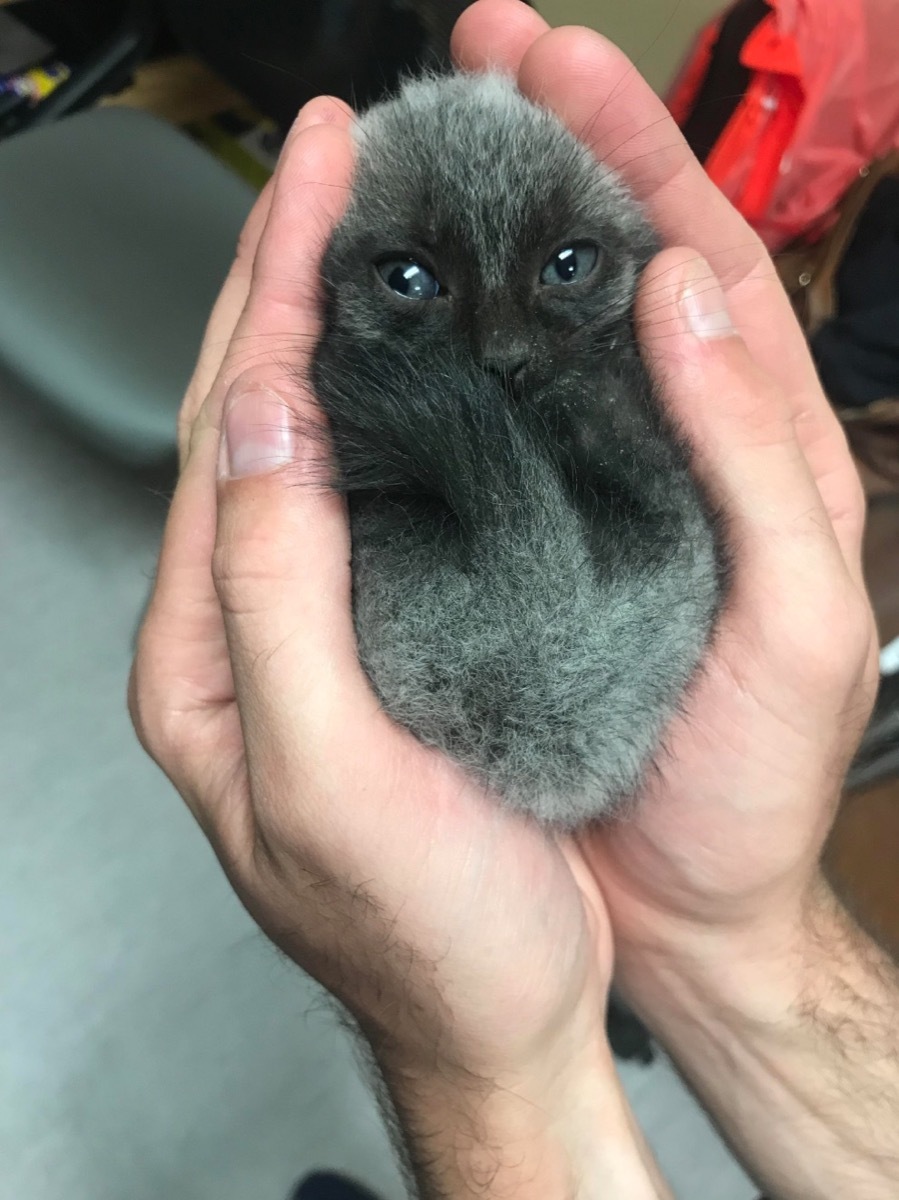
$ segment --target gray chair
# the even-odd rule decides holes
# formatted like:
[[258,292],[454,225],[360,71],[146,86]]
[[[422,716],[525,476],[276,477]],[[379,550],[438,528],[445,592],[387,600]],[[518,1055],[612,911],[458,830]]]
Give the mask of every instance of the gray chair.
[[112,107],[86,110],[0,142],[0,390],[4,375],[84,439],[131,466],[155,468],[172,459],[176,416],[213,301],[232,259],[238,235],[255,197],[255,191],[183,133],[144,112]]

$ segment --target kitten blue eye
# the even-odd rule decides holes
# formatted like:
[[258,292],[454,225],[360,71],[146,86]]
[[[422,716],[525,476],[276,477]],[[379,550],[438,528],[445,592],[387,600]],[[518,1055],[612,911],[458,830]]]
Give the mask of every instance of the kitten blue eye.
[[412,260],[391,259],[381,262],[377,268],[381,277],[390,289],[398,295],[408,300],[429,300],[435,298],[441,291],[439,282],[427,268]]
[[541,284],[550,285],[565,285],[580,282],[592,272],[598,260],[598,249],[594,244],[587,242],[576,242],[557,251],[543,267],[540,277]]

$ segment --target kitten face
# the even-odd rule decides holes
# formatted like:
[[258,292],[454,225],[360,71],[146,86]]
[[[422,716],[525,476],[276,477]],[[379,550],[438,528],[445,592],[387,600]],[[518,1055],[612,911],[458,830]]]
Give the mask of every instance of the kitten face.
[[[357,172],[352,207],[332,246],[331,296],[336,323],[351,339],[376,343],[400,341],[412,356],[441,354],[449,346],[488,372],[500,374],[533,399],[540,382],[577,368],[578,360],[609,344],[609,331],[622,324],[632,301],[638,273],[654,249],[654,237],[631,199],[572,136],[561,131],[557,120],[523,99],[508,82],[495,76],[454,78],[408,84],[397,101],[372,111],[359,123]],[[390,281],[403,286],[403,267],[415,299],[399,293]]]

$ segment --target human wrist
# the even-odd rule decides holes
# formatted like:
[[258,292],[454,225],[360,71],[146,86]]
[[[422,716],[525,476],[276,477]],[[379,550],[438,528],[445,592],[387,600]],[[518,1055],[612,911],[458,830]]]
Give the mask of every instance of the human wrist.
[[760,1187],[787,1200],[824,1200],[834,1194],[855,1194],[891,1200],[899,1187],[899,1142],[895,1122],[895,1104],[899,1089],[899,1031],[896,1020],[899,977],[887,955],[859,928],[820,876],[814,879],[797,910],[785,914],[781,924],[771,918],[730,932],[732,944],[725,948],[721,930],[710,931],[704,940],[694,932],[635,963],[632,946],[622,954],[623,991],[671,1055]]
[[631,1115],[601,1024],[592,1037],[546,1048],[545,1054],[508,1070],[436,1061],[428,1065],[400,1058],[394,1053],[379,1057],[378,1065],[396,1122],[408,1168],[420,1195],[428,1200],[478,1195],[482,1200],[513,1195],[519,1200],[575,1200],[601,1194],[609,1200],[668,1200],[670,1195]]
[[801,1011],[809,997],[822,995],[831,984],[837,963],[841,971],[862,971],[870,939],[856,924],[820,872],[815,871],[809,879],[782,893],[779,902],[760,906],[758,914],[738,921],[699,922],[669,917],[659,920],[649,934],[617,940],[618,988],[651,1021],[656,1007],[667,1012],[681,1008],[699,1017],[706,1008],[722,1019],[768,1027]]

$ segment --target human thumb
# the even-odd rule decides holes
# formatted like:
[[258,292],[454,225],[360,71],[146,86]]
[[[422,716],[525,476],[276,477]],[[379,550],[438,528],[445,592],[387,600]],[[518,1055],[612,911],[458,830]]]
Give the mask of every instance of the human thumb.
[[322,465],[322,440],[313,433],[308,401],[262,384],[238,380],[225,401],[220,448],[216,541],[212,571],[224,618],[237,696],[248,739],[256,732],[276,741],[281,730],[293,742],[317,739],[338,726],[355,699],[369,693],[356,654],[351,612],[350,541],[345,501],[327,483]]
[[[644,275],[635,308],[641,349],[651,372],[662,407],[689,447],[693,467],[714,507],[724,518],[732,542],[740,548],[741,565],[759,578],[779,578],[777,568],[797,583],[806,567],[812,577],[821,570],[821,552],[837,551],[836,539],[820,536],[830,525],[810,468],[799,443],[789,400],[780,386],[754,359],[730,319],[724,291],[707,262],[691,250],[676,247],[656,256]],[[767,312],[759,312],[760,323],[769,318]]]

